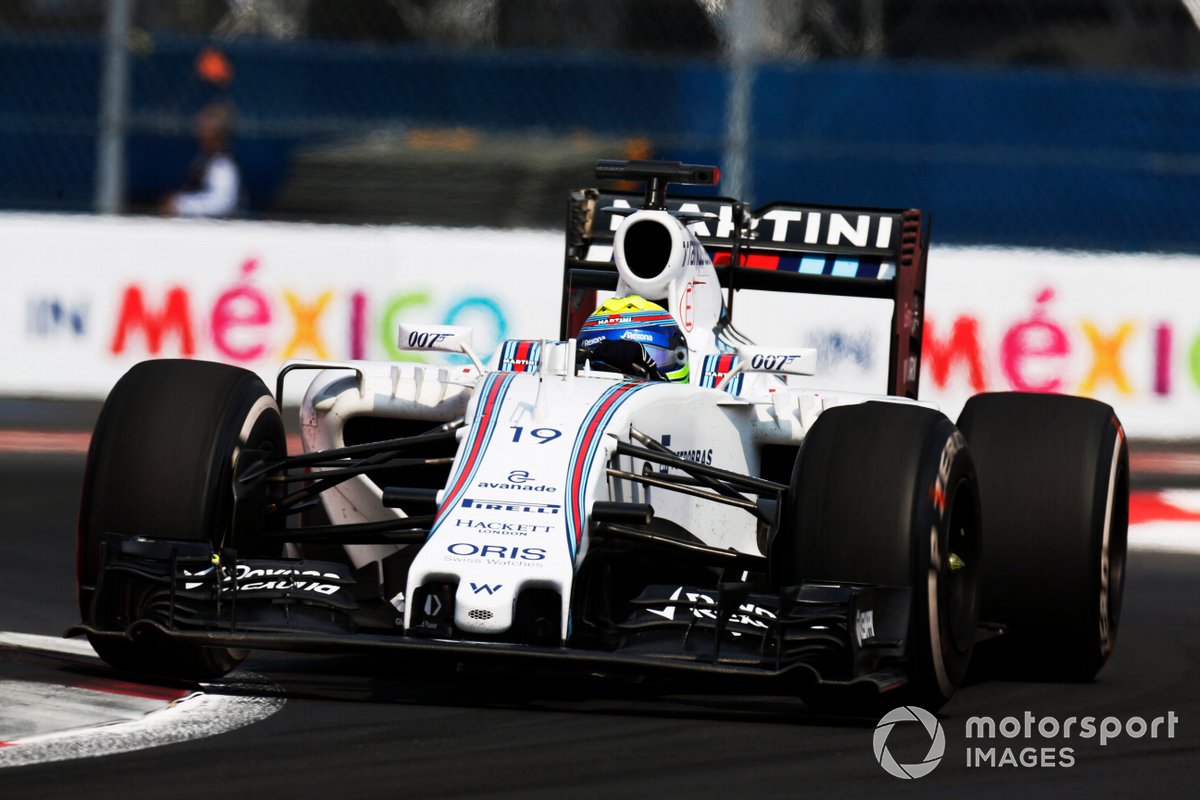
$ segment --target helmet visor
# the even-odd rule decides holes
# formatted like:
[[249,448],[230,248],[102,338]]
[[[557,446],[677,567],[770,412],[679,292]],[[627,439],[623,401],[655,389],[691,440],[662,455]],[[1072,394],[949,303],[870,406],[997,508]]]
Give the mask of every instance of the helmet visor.
[[687,350],[685,346],[665,347],[656,344],[642,343],[643,348],[659,369],[659,372],[665,376],[679,369],[687,363]]

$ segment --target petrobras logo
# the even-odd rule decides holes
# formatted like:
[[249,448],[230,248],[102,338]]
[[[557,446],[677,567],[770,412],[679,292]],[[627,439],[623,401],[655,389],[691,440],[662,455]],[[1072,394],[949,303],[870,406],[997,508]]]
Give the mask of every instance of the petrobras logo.
[[475,498],[464,498],[461,504],[461,508],[485,511],[501,511],[519,513],[535,514],[558,515],[563,507],[559,504],[549,504]]
[[692,449],[675,451],[675,455],[684,460],[703,465],[711,466],[713,461],[713,449]]
[[675,449],[672,445],[672,434],[665,434],[660,437],[660,441],[665,447],[670,448],[675,456],[684,460],[703,465],[711,466],[713,462],[713,448],[695,449]]

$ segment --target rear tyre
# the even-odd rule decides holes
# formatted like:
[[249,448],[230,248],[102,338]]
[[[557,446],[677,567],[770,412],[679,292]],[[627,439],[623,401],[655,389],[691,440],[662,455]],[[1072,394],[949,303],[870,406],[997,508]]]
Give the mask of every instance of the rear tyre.
[[908,586],[913,589],[905,662],[908,684],[876,697],[852,696],[820,684],[805,693],[804,701],[817,709],[835,711],[874,711],[901,704],[916,704],[932,711],[943,706],[963,679],[971,656],[978,619],[981,535],[974,467],[963,437],[941,413],[920,406],[874,402],[825,410],[804,440],[792,477],[792,504],[785,524],[770,553],[775,586],[795,585],[802,580]]
[[1007,634],[981,644],[981,668],[1008,677],[1084,681],[1093,679],[1112,653],[1119,623],[1126,557],[1129,478],[1127,445],[1121,425],[1111,406],[1089,399],[1057,395],[996,393],[974,396],[965,406],[958,424],[976,457],[985,527],[989,531],[981,618],[1006,624]]
[[[267,450],[286,455],[285,434],[278,407],[262,381],[252,372],[222,364],[181,359],[140,362],[120,379],[106,400],[93,434],[85,468],[78,532],[77,580],[81,618],[99,628],[121,631],[140,618],[154,618],[162,590],[130,576],[109,575],[97,591],[102,564],[102,549],[106,534],[208,542],[216,547],[236,547],[241,555],[274,555],[278,549],[264,545],[259,535],[268,525],[265,490],[240,500],[235,513],[233,498],[233,466],[242,449]],[[246,656],[246,652],[165,642],[152,644],[92,638],[92,645],[106,662],[121,669],[191,679],[210,679],[229,672]]]

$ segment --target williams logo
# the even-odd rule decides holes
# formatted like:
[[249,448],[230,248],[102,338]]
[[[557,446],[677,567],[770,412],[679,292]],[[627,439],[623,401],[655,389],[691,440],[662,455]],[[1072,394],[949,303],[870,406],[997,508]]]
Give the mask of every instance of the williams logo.
[[[928,711],[916,706],[904,706],[892,710],[882,717],[875,730],[873,740],[873,749],[877,761],[883,769],[893,776],[904,779],[914,779],[923,777],[933,771],[943,758],[946,745],[944,731],[935,716]],[[888,748],[887,743],[895,727],[902,723],[917,723],[923,740],[929,742],[928,750],[922,761],[906,764],[898,763]],[[903,725],[904,728],[913,729],[912,725]]]

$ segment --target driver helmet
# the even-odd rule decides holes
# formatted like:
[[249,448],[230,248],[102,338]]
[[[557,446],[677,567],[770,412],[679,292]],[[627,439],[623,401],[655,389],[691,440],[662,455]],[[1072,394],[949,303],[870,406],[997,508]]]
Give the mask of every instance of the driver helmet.
[[640,296],[632,296],[608,299],[587,318],[578,335],[578,344],[584,348],[593,348],[605,341],[626,341],[640,344],[648,357],[654,362],[661,376],[672,382],[687,383],[689,376],[688,350],[686,339],[673,318],[663,307]]

